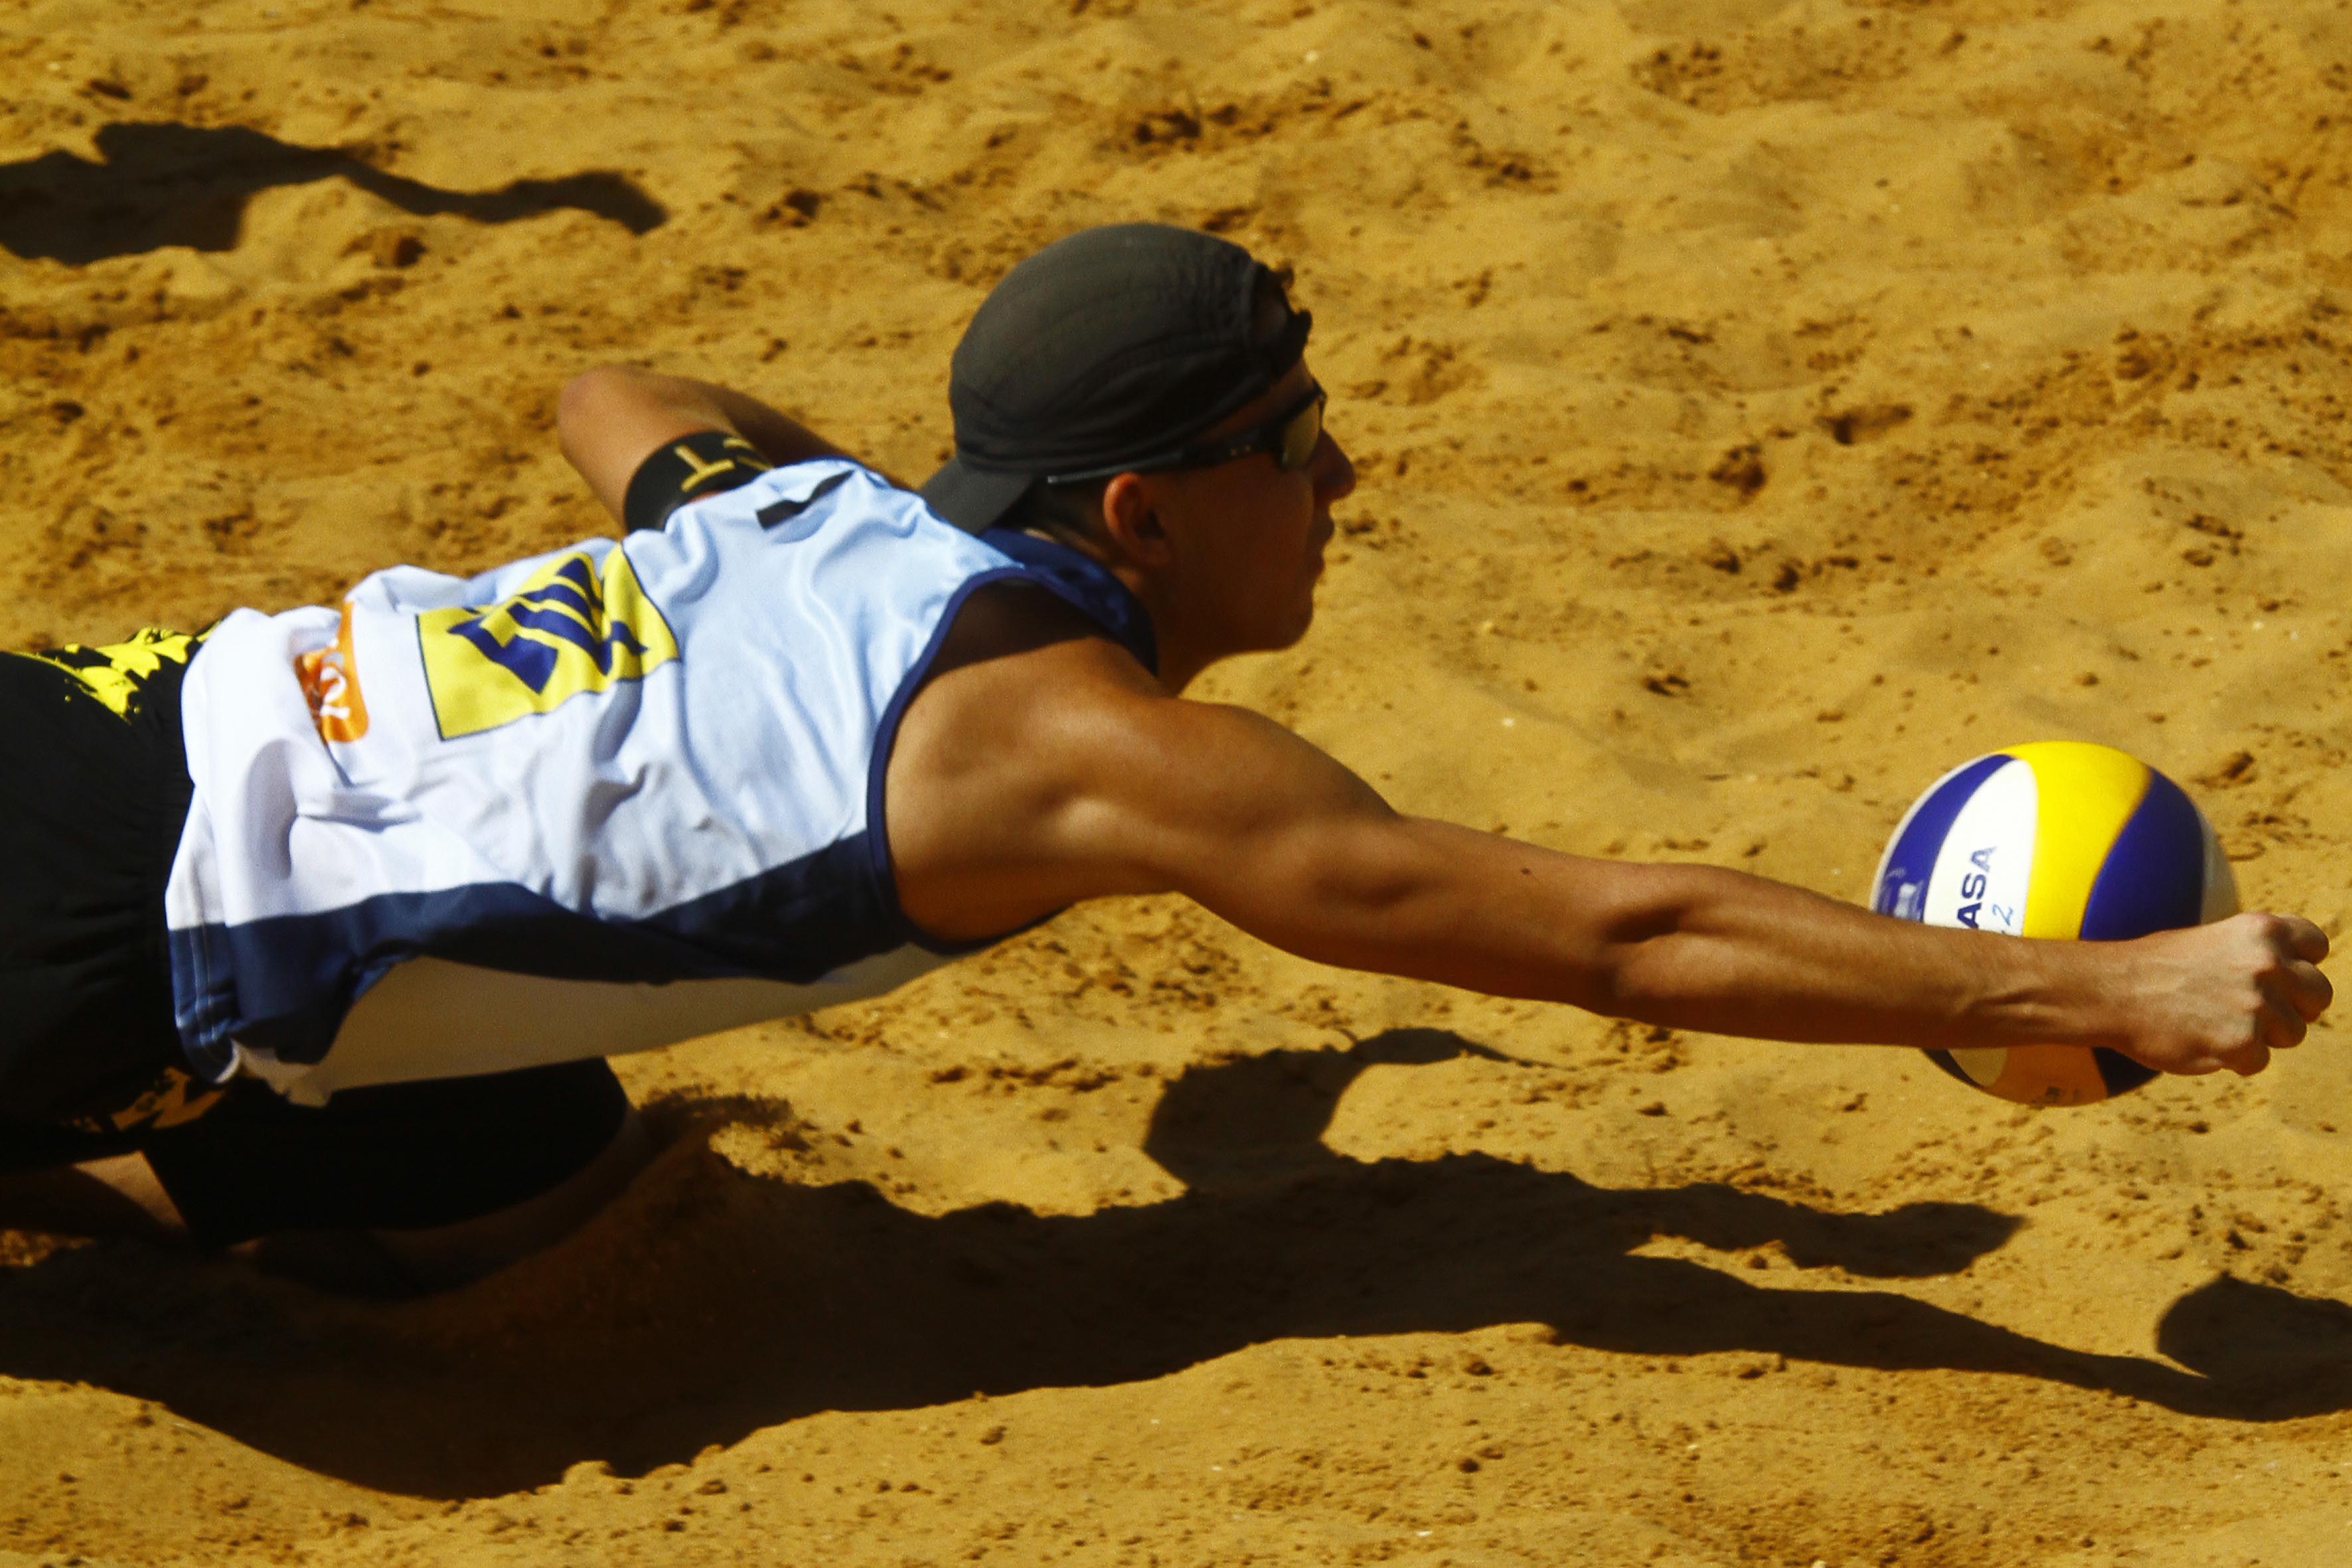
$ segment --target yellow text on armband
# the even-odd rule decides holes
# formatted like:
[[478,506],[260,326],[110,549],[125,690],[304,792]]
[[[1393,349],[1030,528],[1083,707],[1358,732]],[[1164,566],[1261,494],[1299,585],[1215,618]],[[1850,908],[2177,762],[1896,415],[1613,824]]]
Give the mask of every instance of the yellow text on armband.
[[736,456],[723,457],[709,463],[702,462],[688,446],[682,442],[673,446],[673,453],[688,467],[688,472],[679,485],[680,494],[689,494],[718,476],[730,471],[740,466],[756,471],[765,470],[769,466],[749,441],[739,436],[730,436],[723,440],[722,447]]

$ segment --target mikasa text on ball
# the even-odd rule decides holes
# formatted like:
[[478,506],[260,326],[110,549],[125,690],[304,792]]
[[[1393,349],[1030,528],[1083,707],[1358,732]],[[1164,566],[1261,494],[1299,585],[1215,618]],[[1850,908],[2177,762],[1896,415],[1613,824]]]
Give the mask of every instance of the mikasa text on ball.
[[[1906,813],[1889,841],[1874,884],[1873,908],[1898,918],[2027,937],[2117,941],[2223,919],[2238,910],[2235,882],[2208,821],[2176,784],[2126,752],[2087,742],[2047,742],[2017,746],[1970,760],[1937,781]],[[1948,1074],[2003,1099],[2033,1105],[2075,1105],[2101,1100],[2147,1082],[2154,1071],[2110,1050],[2062,1045],[1927,1051]]]

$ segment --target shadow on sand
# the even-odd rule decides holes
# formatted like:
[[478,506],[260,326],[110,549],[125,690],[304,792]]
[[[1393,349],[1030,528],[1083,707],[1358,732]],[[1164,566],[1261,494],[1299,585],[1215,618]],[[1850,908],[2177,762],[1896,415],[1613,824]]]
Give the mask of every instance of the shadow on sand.
[[481,224],[508,222],[564,208],[587,211],[641,235],[664,222],[666,210],[632,181],[617,173],[596,171],[554,179],[521,179],[485,193],[451,191],[380,172],[348,151],[296,145],[244,127],[200,127],[168,121],[110,123],[95,134],[100,163],[58,151],[0,166],[0,247],[23,258],[48,258],[77,265],[174,246],[220,252],[236,245],[247,199],[261,190],[339,177],[413,215],[454,214]]
[[1546,1324],[1557,1342],[1646,1356],[1748,1351],[1843,1367],[1993,1372],[2108,1392],[2197,1415],[2265,1421],[2352,1407],[2352,1309],[2223,1279],[2180,1300],[2164,1316],[2158,1343],[2179,1363],[2068,1351],[1894,1292],[1754,1283],[1698,1263],[1631,1254],[1658,1236],[1727,1250],[1777,1243],[1795,1264],[1887,1279],[1948,1274],[2002,1244],[2019,1222],[1970,1204],[1916,1204],[1879,1215],[1841,1215],[1716,1184],[1620,1191],[1479,1155],[1358,1163],[1319,1142],[1342,1089],[1368,1066],[1490,1052],[1448,1033],[1386,1034],[1345,1051],[1283,1052],[1190,1070],[1165,1090],[1146,1147],[1191,1189],[1168,1202],[1055,1217],[998,1203],[932,1217],[901,1209],[862,1183],[809,1188],[743,1174],[685,1135],[614,1209],[571,1243],[460,1293],[394,1305],[356,1304],[127,1244],[81,1248],[0,1273],[0,1373],[89,1383],[149,1399],[295,1464],[382,1489],[432,1497],[488,1496],[546,1482],[583,1459],[635,1472],[818,1410],[900,1408],[1049,1385],[1099,1385],[1155,1377],[1265,1341]]

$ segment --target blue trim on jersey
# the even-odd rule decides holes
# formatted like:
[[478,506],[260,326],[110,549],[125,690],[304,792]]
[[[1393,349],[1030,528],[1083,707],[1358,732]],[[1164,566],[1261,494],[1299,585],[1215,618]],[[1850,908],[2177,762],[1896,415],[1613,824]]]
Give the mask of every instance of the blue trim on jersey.
[[1015,529],[998,526],[983,532],[982,542],[1030,569],[1031,577],[1057,591],[1075,606],[1099,624],[1148,670],[1157,674],[1156,633],[1146,608],[1129,588],[1099,563],[1074,548]]
[[900,947],[908,937],[893,899],[878,898],[864,833],[719,891],[644,919],[611,921],[568,909],[518,884],[478,884],[438,891],[385,894],[336,910],[171,931],[173,967],[200,978],[198,996],[176,1016],[192,1062],[212,1078],[226,1073],[235,1059],[229,1037],[292,1065],[320,1062],[356,999],[395,964],[421,955],[560,979],[638,984],[749,976],[806,984],[859,959]]
[[924,683],[963,606],[975,591],[994,584],[1019,580],[1048,589],[1100,626],[1147,668],[1156,672],[1156,637],[1146,607],[1108,568],[1081,552],[1015,529],[988,530],[982,542],[1021,563],[1016,567],[979,574],[960,585],[942,612],[927,644],[887,704],[877,729],[867,783],[866,841],[871,858],[870,875],[890,919],[910,942],[934,953],[953,956],[980,951],[1053,918],[1048,915],[1005,932],[975,941],[948,942],[923,931],[906,916],[898,901],[888,839],[885,789],[887,769],[905,710]]
[[937,954],[958,955],[984,949],[1001,936],[958,943],[936,938],[914,926],[898,903],[894,868],[889,849],[886,806],[887,771],[905,710],[924,683],[963,606],[976,590],[997,583],[1018,581],[1035,583],[1070,597],[1058,584],[1015,566],[982,573],[960,584],[949,600],[924,647],[888,700],[877,726],[867,777],[865,844],[869,857],[865,874],[885,900],[888,914],[911,941]]

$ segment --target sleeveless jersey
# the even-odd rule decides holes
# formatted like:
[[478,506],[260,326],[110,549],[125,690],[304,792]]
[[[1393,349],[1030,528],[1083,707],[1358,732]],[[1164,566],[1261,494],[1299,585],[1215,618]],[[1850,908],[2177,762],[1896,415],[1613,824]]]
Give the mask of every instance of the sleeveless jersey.
[[182,701],[194,799],[165,894],[176,1017],[187,1056],[211,1079],[250,1071],[306,1103],[363,1084],[478,1074],[643,1048],[884,991],[964,950],[929,942],[899,911],[891,873],[882,783],[898,721],[966,596],[989,583],[1024,579],[1057,593],[1151,666],[1150,627],[1139,604],[1106,570],[1076,552],[1006,530],[975,540],[858,464],[827,459],[776,469],[676,511],[660,531],[593,540],[466,579],[401,566],[366,577],[337,609],[233,613],[211,631],[189,668]]

